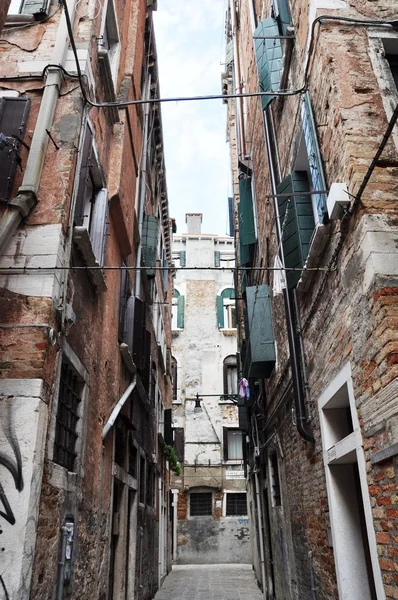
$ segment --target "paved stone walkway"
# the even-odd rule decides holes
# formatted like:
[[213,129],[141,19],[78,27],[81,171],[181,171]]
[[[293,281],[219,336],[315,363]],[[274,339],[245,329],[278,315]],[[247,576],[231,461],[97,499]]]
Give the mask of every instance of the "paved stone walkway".
[[262,594],[256,583],[251,565],[232,564],[226,565],[175,565],[170,573],[166,578],[162,586],[155,596],[155,600],[262,600]]

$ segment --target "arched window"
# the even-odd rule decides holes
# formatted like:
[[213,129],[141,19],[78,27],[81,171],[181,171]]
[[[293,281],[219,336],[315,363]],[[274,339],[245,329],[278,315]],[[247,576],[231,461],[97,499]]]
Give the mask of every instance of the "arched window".
[[236,395],[238,390],[237,389],[238,383],[237,364],[236,355],[230,355],[225,358],[223,364],[224,394],[232,395]]
[[225,288],[217,298],[217,313],[218,327],[221,329],[236,329],[236,315],[235,292],[234,288]]
[[184,328],[184,297],[175,289],[173,293],[172,304],[172,331]]
[[172,395],[172,399],[173,401],[177,400],[177,392],[178,378],[177,365],[177,361],[175,357],[172,357],[172,391],[173,391]]

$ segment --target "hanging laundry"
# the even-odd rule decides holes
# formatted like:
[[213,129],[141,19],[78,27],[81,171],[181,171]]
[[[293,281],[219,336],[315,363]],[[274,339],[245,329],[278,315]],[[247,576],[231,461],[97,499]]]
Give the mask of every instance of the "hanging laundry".
[[283,289],[286,289],[287,285],[286,280],[286,273],[283,267],[282,263],[278,254],[275,257],[274,263],[273,284],[273,294],[274,296],[282,294]]
[[239,396],[242,398],[250,399],[250,390],[248,381],[244,378],[242,378],[239,383]]

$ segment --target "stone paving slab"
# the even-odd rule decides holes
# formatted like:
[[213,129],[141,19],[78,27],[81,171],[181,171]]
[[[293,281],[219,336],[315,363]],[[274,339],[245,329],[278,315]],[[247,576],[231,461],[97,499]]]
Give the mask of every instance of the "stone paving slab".
[[175,565],[170,573],[166,578],[162,586],[155,596],[155,600],[257,600],[262,600],[263,596],[256,583],[251,565],[233,564],[213,565]]

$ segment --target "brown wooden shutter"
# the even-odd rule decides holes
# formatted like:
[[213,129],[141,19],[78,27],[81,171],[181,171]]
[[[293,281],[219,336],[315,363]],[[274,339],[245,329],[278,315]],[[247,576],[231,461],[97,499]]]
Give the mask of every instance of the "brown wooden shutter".
[[184,428],[175,428],[174,431],[174,447],[176,456],[178,460],[182,465],[184,461]]
[[4,144],[3,150],[0,150],[0,201],[7,201],[11,198],[16,171],[18,163],[20,148],[21,144],[13,136],[17,136],[21,139],[23,139],[24,134],[31,103],[30,99],[22,98],[0,98],[0,131],[5,137],[9,138],[9,144]]
[[[120,299],[119,308],[119,321],[118,338],[121,343],[125,341],[126,333],[126,315],[127,301],[129,294],[128,277],[128,273],[126,269],[122,268],[121,273]],[[123,263],[121,267],[126,267],[125,263]]]
[[93,138],[93,134],[88,124],[87,123],[84,135],[84,140],[80,160],[79,182],[78,187],[75,207],[74,220],[74,226],[80,226],[83,224],[84,214],[84,202],[88,180],[90,175],[90,171],[93,145],[92,146]]
[[135,300],[134,319],[134,327],[133,350],[133,359],[138,369],[142,369],[144,365],[145,331],[145,305],[140,299],[136,298]]

